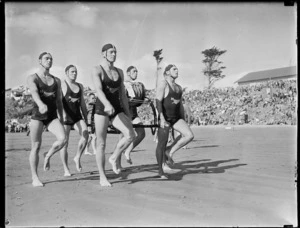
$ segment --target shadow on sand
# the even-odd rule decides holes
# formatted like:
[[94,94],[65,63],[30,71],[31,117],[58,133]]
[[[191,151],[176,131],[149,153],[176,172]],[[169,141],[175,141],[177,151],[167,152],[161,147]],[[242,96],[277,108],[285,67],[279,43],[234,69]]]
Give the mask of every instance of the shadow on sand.
[[[224,173],[228,169],[237,168],[237,167],[246,165],[248,164],[239,164],[218,166],[221,164],[229,162],[237,161],[240,159],[230,159],[226,160],[210,161],[210,159],[204,159],[200,160],[190,160],[182,161],[177,163],[172,166],[173,169],[177,170],[177,172],[172,174],[168,174],[169,179],[160,179],[158,173],[158,164],[152,164],[136,166],[127,167],[118,175],[113,173],[111,169],[106,171],[106,175],[109,181],[113,184],[117,183],[128,182],[128,184],[133,184],[142,181],[178,181],[182,179],[184,175],[193,174],[217,174]],[[55,182],[62,182],[84,180],[95,180],[99,181],[99,175],[98,171],[92,171],[88,172],[85,172],[61,179],[52,180],[43,183],[47,184]],[[147,176],[146,177],[132,178],[128,177],[132,174],[137,173],[141,173],[144,172],[148,172],[155,173],[155,175]]]

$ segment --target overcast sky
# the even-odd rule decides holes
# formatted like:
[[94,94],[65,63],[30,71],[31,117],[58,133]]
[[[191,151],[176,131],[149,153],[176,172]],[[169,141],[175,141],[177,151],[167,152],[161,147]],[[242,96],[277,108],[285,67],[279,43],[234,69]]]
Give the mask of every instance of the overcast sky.
[[208,83],[202,71],[204,67],[202,61],[204,57],[201,52],[214,46],[222,50],[228,50],[220,59],[226,67],[223,73],[227,76],[216,83],[214,87],[234,86],[234,82],[249,72],[296,65],[297,61],[296,28],[296,6],[285,7],[282,2],[274,3],[144,3],[92,3],[80,2],[54,3],[13,2],[5,4],[5,75],[6,88],[12,88],[19,85],[26,85],[26,79],[29,74],[36,72],[38,65],[38,57],[40,53],[46,51],[52,54],[54,62],[50,72],[61,79],[65,77],[64,70],[67,65],[72,64],[77,65],[78,75],[77,81],[94,89],[91,79],[91,73],[92,67],[100,63],[102,46],[107,43],[113,43],[117,48],[117,59],[114,65],[126,71],[128,66],[133,65],[139,69],[138,80],[144,83],[147,89],[153,89],[156,63],[153,54],[154,50],[163,48],[163,56],[166,64],[175,64],[179,69],[179,77],[176,82],[189,89],[203,89]]

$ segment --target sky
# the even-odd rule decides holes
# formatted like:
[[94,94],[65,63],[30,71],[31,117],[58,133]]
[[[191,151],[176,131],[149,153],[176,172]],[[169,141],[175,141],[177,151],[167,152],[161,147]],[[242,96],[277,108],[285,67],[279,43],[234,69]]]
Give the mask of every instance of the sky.
[[53,63],[50,73],[64,80],[65,76],[64,70],[67,65],[72,64],[76,66],[78,71],[77,82],[94,89],[91,77],[93,67],[100,64],[102,58],[101,51],[103,44],[113,43],[117,49],[117,59],[114,65],[126,72],[127,67],[131,65],[136,66],[138,70],[138,80],[145,84],[146,89],[154,89],[156,64],[153,54],[154,50],[163,49],[162,54],[164,65],[175,64],[179,71],[179,76],[176,82],[188,90],[203,89],[209,84],[203,73],[205,66],[202,62],[204,58],[202,51],[215,47],[228,52],[218,58],[226,68],[222,72],[227,76],[214,84],[218,88],[236,86],[234,82],[248,73],[257,71],[297,65],[297,3],[293,6],[284,6],[282,2],[260,3],[233,2],[209,3],[200,2],[154,3],[146,3],[66,2],[62,3],[56,2],[6,2],[5,7],[5,89],[12,88],[21,85],[26,85],[26,80],[29,75],[35,73],[39,67],[38,58],[39,54],[45,51],[52,53]]

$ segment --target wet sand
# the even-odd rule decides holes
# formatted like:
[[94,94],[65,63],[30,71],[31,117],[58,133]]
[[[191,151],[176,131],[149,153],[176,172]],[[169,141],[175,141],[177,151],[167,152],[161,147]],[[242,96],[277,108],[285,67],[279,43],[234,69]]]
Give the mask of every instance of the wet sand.
[[236,126],[228,130],[223,126],[192,127],[195,136],[194,141],[189,144],[187,149],[181,149],[175,153],[174,158],[176,163],[175,167],[179,172],[170,176],[170,180],[158,180],[157,175],[157,168],[155,154],[156,145],[149,128],[145,139],[131,154],[133,165],[129,165],[123,156],[122,164],[127,170],[119,175],[114,174],[107,160],[113,149],[118,135],[108,134],[106,154],[106,172],[109,180],[114,186],[109,188],[99,186],[99,176],[94,155],[83,155],[81,161],[83,169],[81,173],[77,172],[73,159],[79,137],[75,131],[71,131],[69,150],[69,165],[72,177],[63,177],[63,169],[59,154],[55,154],[50,160],[51,168],[48,172],[43,171],[43,153],[47,151],[55,138],[50,132],[44,132],[40,155],[40,161],[38,170],[41,181],[45,183],[44,187],[32,187],[31,182],[31,176],[28,158],[30,151],[30,138],[24,133],[6,133],[5,168],[6,172],[5,195],[6,193],[5,218],[9,227],[22,226],[39,226],[43,227],[56,226],[86,226],[90,227],[115,226],[230,226],[263,226],[282,227],[287,224],[297,227],[297,204],[295,179],[296,171],[296,164],[297,128],[293,126]]

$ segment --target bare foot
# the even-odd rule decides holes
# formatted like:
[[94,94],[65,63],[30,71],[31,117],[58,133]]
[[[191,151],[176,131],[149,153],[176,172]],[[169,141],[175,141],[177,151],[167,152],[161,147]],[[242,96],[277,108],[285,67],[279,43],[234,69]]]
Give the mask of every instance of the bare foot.
[[48,171],[50,168],[50,157],[44,154],[44,171]]
[[161,174],[159,179],[168,179],[167,175],[163,174],[162,176]]
[[167,163],[170,165],[174,165],[174,162],[172,158],[172,154],[170,154],[170,152],[171,148],[167,147],[165,153],[168,159],[167,158]]
[[130,159],[130,154],[124,153],[125,157],[127,162],[131,165],[133,164],[131,158]]
[[88,151],[86,151],[85,150],[84,155],[94,155]]
[[109,162],[112,166],[113,171],[117,174],[120,174],[121,170],[117,168],[116,162],[114,162],[111,158],[111,156],[108,160]]
[[34,178],[32,182],[32,185],[35,187],[43,187],[44,185],[38,178]]
[[64,177],[69,177],[73,175],[69,172],[69,171],[65,171],[64,173]]
[[111,183],[105,178],[100,178],[100,185],[103,187],[112,187]]
[[78,172],[81,172],[82,171],[81,162],[80,164],[80,159],[76,157],[73,158],[75,159],[73,159],[76,165],[76,168]]
[[174,169],[171,169],[165,162],[162,167],[164,172],[165,173],[172,174],[178,172]]
[[119,160],[118,160],[117,164],[116,162],[117,169],[122,171],[123,169],[123,168]]

